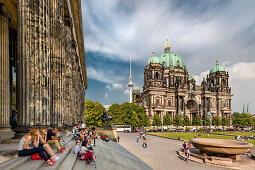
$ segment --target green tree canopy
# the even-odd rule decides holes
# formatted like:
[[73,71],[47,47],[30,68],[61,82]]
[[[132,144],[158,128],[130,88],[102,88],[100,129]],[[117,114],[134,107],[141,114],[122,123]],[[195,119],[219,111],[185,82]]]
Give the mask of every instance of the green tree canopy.
[[151,123],[147,114],[144,114],[143,119],[139,122],[141,125],[142,126],[147,127],[145,126],[150,126],[151,124]]
[[196,126],[200,126],[202,124],[201,121],[200,117],[197,115],[196,115],[192,121],[192,125]]
[[130,123],[131,121],[130,125],[133,127],[137,127],[139,124],[139,120],[135,111],[134,110],[131,116]]
[[206,116],[204,121],[203,119],[203,125],[206,126],[210,126],[211,123],[209,117],[207,116]]
[[219,117],[218,116],[214,116],[212,119],[212,123],[215,127],[216,129],[216,127],[221,125],[221,121]]
[[238,119],[242,116],[241,115],[239,112],[235,112],[231,115],[232,119],[232,125],[235,126],[239,126],[236,124],[240,124],[242,122],[237,122],[241,119]]
[[153,120],[152,125],[155,126],[161,126],[162,124],[160,118],[158,114],[155,114],[153,118]]
[[183,124],[185,127],[186,125],[186,130],[188,125],[189,127],[191,124],[191,123],[189,118],[186,114],[183,120]]
[[112,104],[109,108],[108,112],[113,116],[114,120],[113,120],[116,125],[123,125],[123,111],[120,105],[116,103],[114,104]]
[[166,113],[166,115],[164,115],[163,120],[163,125],[172,125],[172,121],[169,113]]
[[178,126],[182,126],[183,123],[180,115],[178,114],[176,114],[173,124],[175,124],[173,125],[177,127],[178,130]]
[[100,118],[106,110],[105,109],[100,103],[91,101],[90,100],[86,100],[85,103],[85,122],[87,126],[102,126],[102,120]]
[[224,126],[229,126],[230,125],[229,121],[226,117],[222,117],[221,122],[221,123],[223,127],[224,130]]

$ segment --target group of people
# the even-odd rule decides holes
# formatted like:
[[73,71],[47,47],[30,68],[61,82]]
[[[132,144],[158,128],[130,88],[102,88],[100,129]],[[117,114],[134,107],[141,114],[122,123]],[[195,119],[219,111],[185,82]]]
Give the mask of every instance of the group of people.
[[186,162],[189,158],[191,150],[191,145],[189,142],[187,145],[185,141],[183,144],[183,149],[185,154],[186,160]]
[[87,128],[84,127],[86,126],[80,126],[77,122],[73,129],[73,132],[74,138],[76,141],[75,149],[75,153],[79,156],[81,160],[86,160],[88,163],[93,164],[95,163],[95,159],[93,147],[91,146],[96,146],[96,139],[98,139],[97,132],[93,126],[92,131],[91,131]]
[[142,139],[143,141],[143,145],[142,143],[143,148],[147,148],[147,142],[146,133],[144,132],[142,133],[138,133],[136,142],[140,142],[138,141]]
[[53,151],[50,145],[51,144],[55,144],[56,147],[59,153],[66,153],[63,151],[67,149],[64,146],[65,142],[66,142],[63,135],[61,133],[63,130],[63,128],[57,128],[55,127],[51,130],[44,128],[39,129],[38,127],[32,127],[29,132],[29,133],[23,136],[20,141],[18,147],[18,155],[22,157],[23,156],[32,156],[39,153],[40,159],[44,159],[46,161],[46,165],[55,165],[56,162],[59,158]]
[[239,135],[234,137],[236,138],[234,139],[236,139],[240,141],[244,142],[244,140],[254,139],[254,136],[253,135],[249,136],[244,136],[244,137]]

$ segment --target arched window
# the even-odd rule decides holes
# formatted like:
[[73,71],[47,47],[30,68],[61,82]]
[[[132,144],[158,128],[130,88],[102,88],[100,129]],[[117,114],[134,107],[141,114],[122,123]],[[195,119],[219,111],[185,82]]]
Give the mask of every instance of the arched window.
[[159,80],[159,73],[157,71],[155,75],[157,80],[158,78]]
[[180,62],[181,61],[177,60],[177,67],[180,67]]

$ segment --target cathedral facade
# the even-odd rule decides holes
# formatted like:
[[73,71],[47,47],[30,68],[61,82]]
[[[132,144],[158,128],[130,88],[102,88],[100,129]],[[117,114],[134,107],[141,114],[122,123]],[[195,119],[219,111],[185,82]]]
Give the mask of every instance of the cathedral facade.
[[153,55],[148,61],[144,71],[144,85],[141,93],[140,90],[137,86],[133,91],[133,101],[144,107],[147,114],[150,118],[151,121],[156,113],[163,121],[163,116],[169,113],[172,120],[173,120],[178,113],[183,117],[187,115],[191,121],[198,115],[203,121],[207,115],[216,116],[220,118],[225,117],[230,121],[231,117],[231,89],[228,84],[229,75],[225,68],[216,61],[216,65],[212,67],[208,75],[204,78],[200,85],[198,85],[192,74],[189,74],[187,67],[182,58],[178,55],[170,51],[170,47],[167,39],[167,44],[164,50],[164,54],[159,57],[154,56],[154,50]]

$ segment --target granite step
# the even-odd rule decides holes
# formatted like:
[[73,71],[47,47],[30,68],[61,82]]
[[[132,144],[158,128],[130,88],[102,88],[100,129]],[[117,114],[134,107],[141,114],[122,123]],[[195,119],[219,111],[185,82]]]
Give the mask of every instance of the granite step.
[[74,145],[64,161],[62,161],[62,162],[58,168],[58,170],[71,170],[73,167],[75,163],[77,156],[77,155],[78,154],[74,153],[75,149],[75,147]]
[[[31,170],[38,169],[45,164],[45,161],[43,160],[31,160],[31,157],[29,156],[25,156],[27,157],[17,157],[0,165],[0,169],[9,170],[14,170],[12,169],[19,170]],[[72,140],[72,136],[69,132],[69,134],[66,134],[67,144],[65,146]],[[57,150],[56,147],[55,149],[54,147],[53,150],[56,154]]]

